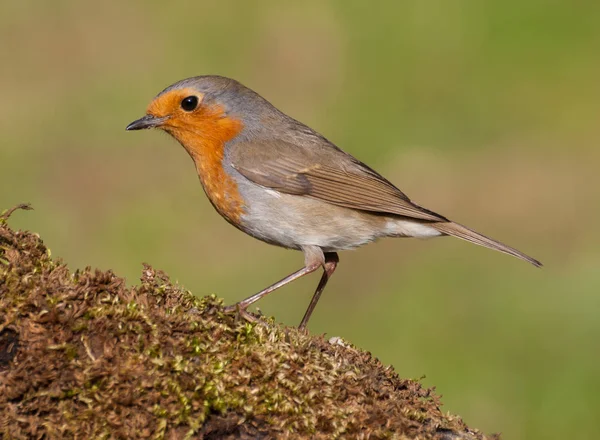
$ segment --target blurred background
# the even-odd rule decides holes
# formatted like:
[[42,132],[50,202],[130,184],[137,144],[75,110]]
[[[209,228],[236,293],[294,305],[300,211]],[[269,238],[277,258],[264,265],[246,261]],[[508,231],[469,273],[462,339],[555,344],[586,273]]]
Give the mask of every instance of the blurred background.
[[[341,263],[312,318],[311,332],[343,337],[395,367],[402,377],[421,378],[443,395],[444,408],[486,432],[503,432],[506,439],[596,438],[600,405],[600,149],[600,3],[545,1],[462,2],[432,1],[379,2],[376,7],[360,1],[252,2],[66,1],[0,0],[0,210],[21,202],[32,202],[36,211],[14,215],[11,224],[40,233],[55,256],[61,256],[72,269],[90,266],[113,270],[136,285],[143,261],[164,270],[197,295],[217,294],[232,304],[302,266],[302,254],[265,245],[232,228],[215,213],[204,195],[188,155],[174,140],[159,132],[124,132],[125,125],[143,115],[148,102],[164,87],[184,77],[211,73],[234,77],[381,172],[417,202],[527,252],[546,263],[541,271],[513,258],[450,238],[425,241],[392,238],[341,255]],[[282,289],[258,304],[263,312],[290,326],[299,323],[320,275],[313,275]]]

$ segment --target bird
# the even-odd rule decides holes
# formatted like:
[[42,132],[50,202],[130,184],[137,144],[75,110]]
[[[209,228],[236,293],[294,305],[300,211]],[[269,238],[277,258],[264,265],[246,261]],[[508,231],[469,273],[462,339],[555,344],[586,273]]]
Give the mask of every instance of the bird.
[[202,75],[181,80],[165,88],[151,101],[144,116],[127,125],[126,131],[157,128],[169,134],[181,144],[193,161],[204,192],[215,209],[226,221],[252,237],[272,245],[304,252],[304,266],[277,282],[225,309],[226,313],[236,312],[249,319],[248,307],[278,288],[321,268],[323,273],[299,326],[305,329],[327,283],[339,263],[338,252],[353,249],[384,237],[410,237],[423,238],[451,236],[522,259],[538,267],[543,266],[539,261],[513,248],[453,221],[412,201],[408,196],[375,170],[341,149],[315,130],[282,112],[259,94],[234,79],[216,75]]

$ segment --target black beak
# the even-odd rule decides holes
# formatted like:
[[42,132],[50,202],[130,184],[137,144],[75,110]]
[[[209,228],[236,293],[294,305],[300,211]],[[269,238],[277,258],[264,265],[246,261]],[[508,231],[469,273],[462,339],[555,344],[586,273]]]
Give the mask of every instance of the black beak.
[[167,117],[156,117],[152,115],[146,115],[141,118],[130,123],[126,128],[127,131],[136,130],[147,129],[156,127],[160,125],[167,120]]

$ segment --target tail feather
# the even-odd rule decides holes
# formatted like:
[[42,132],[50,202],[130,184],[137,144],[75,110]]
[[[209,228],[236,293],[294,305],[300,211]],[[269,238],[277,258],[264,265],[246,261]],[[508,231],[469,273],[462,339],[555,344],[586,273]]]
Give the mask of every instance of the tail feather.
[[492,249],[519,258],[532,264],[537,267],[542,267],[542,263],[535,259],[513,248],[483,235],[457,223],[451,222],[439,222],[437,223],[430,223],[429,225],[442,233],[462,239],[478,245]]

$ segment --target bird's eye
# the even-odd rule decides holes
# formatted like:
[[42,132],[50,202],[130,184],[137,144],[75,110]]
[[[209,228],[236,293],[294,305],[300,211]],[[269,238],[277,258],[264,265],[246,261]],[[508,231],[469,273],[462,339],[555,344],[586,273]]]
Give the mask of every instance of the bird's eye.
[[195,96],[188,96],[181,101],[181,108],[186,111],[191,112],[191,111],[195,110],[198,104],[198,98]]

